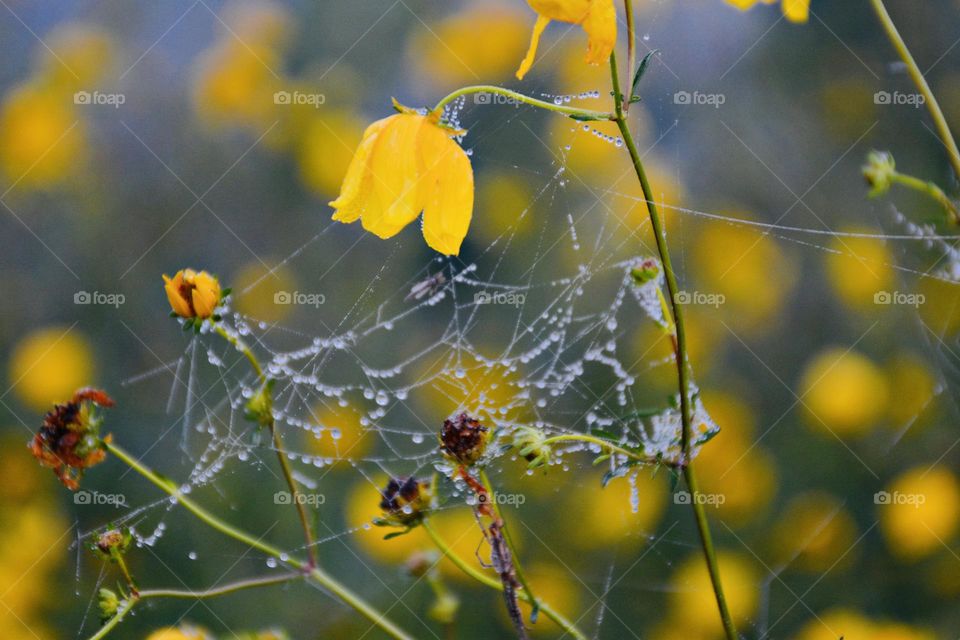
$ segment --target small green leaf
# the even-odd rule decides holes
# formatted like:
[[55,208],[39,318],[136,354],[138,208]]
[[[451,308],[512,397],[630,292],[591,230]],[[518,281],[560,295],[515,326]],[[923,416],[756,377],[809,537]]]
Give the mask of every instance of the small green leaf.
[[[645,73],[654,54],[658,53],[658,49],[653,49],[646,54],[641,60],[635,73],[632,83],[632,93],[636,93],[636,89],[642,77]],[[633,100],[631,97],[631,103]]]

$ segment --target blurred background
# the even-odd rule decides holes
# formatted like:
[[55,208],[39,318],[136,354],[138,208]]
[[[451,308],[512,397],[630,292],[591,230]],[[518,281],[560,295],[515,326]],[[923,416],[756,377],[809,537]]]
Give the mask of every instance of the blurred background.
[[[234,310],[271,328],[281,350],[339,333],[419,275],[478,262],[478,278],[505,283],[569,276],[581,267],[653,252],[645,206],[613,127],[592,127],[515,105],[466,103],[460,115],[477,180],[474,220],[459,260],[440,260],[423,244],[416,224],[386,242],[331,221],[329,207],[365,125],[390,113],[390,99],[425,107],[464,84],[497,83],[548,98],[598,92],[582,106],[607,108],[608,70],[585,66],[583,31],[556,23],[547,31],[537,63],[522,84],[513,79],[536,16],[523,1],[242,2],[198,1],[34,3],[6,0],[0,10],[0,251],[4,384],[0,460],[0,635],[8,639],[89,637],[97,629],[96,588],[118,580],[77,538],[126,514],[148,545],[130,552],[131,569],[144,587],[199,588],[267,570],[263,558],[225,540],[162,500],[158,492],[111,460],[88,473],[83,489],[123,497],[126,505],[79,504],[24,447],[53,403],[92,383],[119,401],[106,425],[118,441],[169,476],[186,480],[204,449],[190,432],[177,379],[188,348],[202,370],[209,338],[194,344],[170,317],[160,277],[187,266],[211,270],[234,290]],[[688,309],[694,367],[706,407],[722,430],[697,459],[704,491],[725,497],[709,509],[731,605],[745,638],[955,638],[960,624],[960,488],[956,398],[959,298],[951,245],[912,241],[894,206],[909,220],[937,225],[938,205],[906,194],[868,201],[860,169],[869,149],[890,150],[901,170],[957,191],[927,113],[908,98],[915,92],[865,1],[814,2],[807,24],[788,23],[776,5],[759,4],[745,13],[721,0],[636,0],[640,53],[659,49],[630,113],[667,226],[684,290],[714,297]],[[689,507],[674,503],[667,474],[640,474],[636,510],[625,479],[600,490],[600,472],[585,459],[566,472],[526,475],[517,464],[497,467],[494,480],[527,500],[509,511],[534,589],[598,638],[717,639],[721,634]],[[434,594],[403,568],[412,553],[430,546],[419,532],[387,542],[361,525],[377,514],[376,488],[390,465],[361,466],[341,460],[323,470],[322,562],[421,638],[451,633],[425,616]],[[277,627],[301,639],[380,637],[352,612],[317,589],[296,585],[204,601],[156,601],[140,607],[112,636],[142,639],[158,628],[195,623],[217,638]],[[890,8],[953,125],[960,126],[960,15],[954,0],[890,1]],[[197,498],[243,527],[296,549],[297,523],[268,497],[283,486],[262,467],[233,459]],[[291,449],[336,459],[344,446],[357,458],[395,454],[350,407],[316,406],[304,420],[337,430],[339,438],[286,431]],[[656,403],[676,389],[668,344],[654,324],[639,317],[621,337],[625,364],[636,361],[637,398]],[[500,599],[443,564],[442,578],[462,602],[452,633],[459,638],[513,637]],[[488,377],[416,400],[437,425],[455,408],[498,387]],[[480,537],[469,508],[444,511],[437,524],[471,560]],[[410,346],[440,341],[451,315],[439,309],[402,337]],[[510,339],[510,321],[485,330],[483,346],[494,354]],[[278,304],[276,294],[295,291],[323,295],[323,305]],[[396,343],[370,343],[371,362],[391,363]],[[536,637],[560,637],[544,618],[534,628]],[[215,406],[228,390],[203,383]]]

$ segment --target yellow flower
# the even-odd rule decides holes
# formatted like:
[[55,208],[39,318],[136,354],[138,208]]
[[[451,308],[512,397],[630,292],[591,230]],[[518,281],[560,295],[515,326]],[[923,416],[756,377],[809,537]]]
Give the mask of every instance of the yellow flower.
[[19,398],[31,408],[40,411],[47,411],[51,403],[68,400],[76,389],[91,382],[94,374],[93,351],[88,341],[81,334],[66,327],[50,326],[33,331],[17,343],[10,358],[8,371],[11,386]]
[[854,543],[857,536],[856,522],[835,496],[821,492],[811,492],[798,495],[791,500],[774,528],[771,537],[778,560],[790,563],[791,568],[817,573],[822,573],[850,565],[856,553]]
[[184,625],[178,628],[169,627],[155,631],[148,636],[147,640],[211,640],[212,636],[205,630],[190,626]]
[[944,467],[921,465],[905,472],[893,480],[886,490],[875,495],[880,515],[880,526],[891,550],[901,558],[907,561],[917,560],[938,551],[949,551],[948,545],[960,526],[960,484],[954,474]]
[[311,452],[335,461],[361,459],[368,453],[375,442],[361,422],[361,417],[354,409],[350,408],[317,405],[309,416],[309,421],[324,428],[319,434],[309,437],[308,446]]
[[831,348],[815,356],[806,366],[801,380],[802,398],[812,427],[828,434],[832,432],[839,437],[855,437],[870,431],[881,417],[887,405],[889,391],[887,380],[882,371],[868,358],[854,351],[848,351],[842,348]]
[[430,247],[445,255],[456,255],[466,234],[472,215],[474,192],[473,172],[468,155],[450,137],[458,132],[440,125],[437,113],[424,115],[396,105],[400,112],[371,124],[366,130],[344,179],[339,197],[330,204],[336,211],[332,219],[350,224],[359,219],[366,230],[382,238],[392,237],[423,212],[423,236]]
[[[861,237],[834,238],[830,245],[831,252],[825,256],[828,277],[834,291],[844,304],[856,310],[873,313],[877,311],[877,301],[882,300],[885,293],[893,290],[896,284],[893,264],[894,260],[889,249],[881,240]],[[845,230],[857,233],[871,233],[869,228],[851,228]]]
[[192,269],[178,271],[173,278],[163,275],[167,297],[175,314],[184,318],[197,318],[204,319],[210,317],[221,300],[221,289],[217,278],[204,271],[197,272]]
[[[670,617],[683,620],[688,634],[683,637],[716,637],[717,632],[722,631],[714,594],[706,566],[701,553],[693,553],[679,564],[671,579],[672,587],[668,604]],[[721,550],[716,554],[725,593],[733,619],[739,625],[744,625],[757,611],[759,574],[747,556]]]
[[[810,0],[782,0],[781,6],[785,17],[792,22],[803,23],[808,20]],[[728,0],[726,1],[741,10],[747,10],[759,2],[766,4],[773,4],[778,0]]]
[[588,35],[588,49],[586,60],[587,64],[599,64],[605,62],[613,50],[616,43],[617,29],[616,11],[612,0],[528,0],[528,4],[537,12],[538,17],[534,27],[528,51],[516,73],[517,79],[522,79],[533,64],[541,35],[551,20],[556,20],[580,25]]

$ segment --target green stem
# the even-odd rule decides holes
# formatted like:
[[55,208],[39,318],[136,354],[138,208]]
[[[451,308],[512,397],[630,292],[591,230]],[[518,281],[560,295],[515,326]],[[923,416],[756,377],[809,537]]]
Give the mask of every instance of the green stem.
[[942,142],[947,149],[949,158],[957,179],[960,180],[960,151],[938,102],[928,83],[891,18],[882,0],[871,0],[871,4],[889,39],[896,50],[900,58],[905,64],[916,87],[925,98],[925,103],[937,129]]
[[[632,7],[632,0],[624,0],[624,4],[627,32],[627,53],[628,63],[626,79],[626,83],[632,83],[634,75],[634,70],[636,62],[635,45],[636,44],[634,15]],[[630,96],[626,96],[623,102],[622,108],[624,113],[628,113],[630,102]]]
[[494,490],[485,470],[480,470],[479,474],[481,482],[486,490],[491,502],[492,509],[497,518],[504,524],[503,529],[505,541],[512,557],[514,567],[517,578],[524,590],[529,595],[529,601],[532,606],[532,616],[535,621],[541,605],[535,596],[527,581],[519,559],[519,555],[517,551],[510,532],[510,527],[507,526],[498,504]]
[[891,181],[916,191],[926,194],[938,202],[949,213],[951,221],[955,224],[960,223],[960,212],[953,202],[939,186],[932,182],[923,180],[915,177],[897,172],[893,172],[890,176]]
[[[294,477],[280,436],[271,413],[269,419],[268,426],[280,466],[287,485],[291,493],[292,500],[296,507],[304,536],[309,566],[316,566],[317,562],[313,535],[306,509],[305,501],[300,498],[301,493]],[[221,324],[215,324],[215,331],[241,352],[250,363],[259,380],[265,393],[268,380],[256,356],[250,348],[238,337],[229,333]]]
[[[495,590],[502,591],[504,587],[501,582],[480,571],[465,561],[459,556],[452,549],[438,534],[428,519],[424,519],[422,525],[438,549],[458,567],[464,573],[475,580]],[[547,603],[542,600],[538,603],[541,611],[559,626],[568,634],[579,640],[587,640],[587,636],[577,628],[575,624],[554,609]],[[519,590],[516,595],[526,603],[531,603],[531,597],[525,590]]]
[[298,572],[272,576],[266,576],[241,580],[203,590],[154,589],[140,591],[140,599],[155,598],[202,599],[222,596],[242,590],[282,584],[303,578],[303,574]]
[[226,535],[266,554],[295,569],[302,571],[313,580],[334,594],[396,640],[412,640],[412,637],[330,575],[306,561],[290,557],[279,549],[220,519],[206,510],[181,491],[173,482],[162,477],[116,444],[104,443],[105,449],[164,492],[176,499],[178,503],[207,525]]
[[646,456],[642,456],[597,437],[584,434],[565,434],[551,437],[543,441],[542,445],[548,445],[559,442],[579,442],[595,444],[608,450],[612,453],[620,454],[641,462],[654,464],[658,462],[657,460]]
[[664,228],[639,152],[631,133],[623,109],[617,70],[615,51],[610,58],[611,75],[615,101],[616,115],[615,119],[628,151],[647,204],[649,215],[665,276],[670,307],[673,316],[675,357],[678,370],[678,382],[681,404],[682,423],[680,464],[683,468],[685,479],[693,498],[691,502],[722,623],[728,640],[736,640],[738,636],[724,594],[712,538],[703,503],[697,499],[699,488],[690,457],[692,422],[690,391],[690,368],[682,304],[677,303],[678,286],[670,255]]
[[492,85],[475,85],[461,88],[449,94],[440,100],[434,108],[433,112],[441,112],[444,107],[458,98],[469,94],[487,93],[501,95],[512,100],[568,116],[578,120],[590,121],[605,120],[613,120],[612,113],[577,108],[560,105],[530,97],[515,91]]

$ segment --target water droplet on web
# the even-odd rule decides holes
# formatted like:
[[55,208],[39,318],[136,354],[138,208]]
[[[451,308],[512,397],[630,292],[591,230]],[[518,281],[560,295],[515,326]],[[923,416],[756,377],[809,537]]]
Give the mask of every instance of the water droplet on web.
[[198,556],[196,552],[194,551],[192,551],[188,553],[188,558],[191,560],[196,560]]
[[423,434],[417,433],[416,433],[412,435],[411,439],[414,444],[420,444],[424,441],[424,437]]
[[266,560],[266,566],[270,568],[276,568],[277,566],[277,561],[275,558],[271,557]]
[[289,555],[286,553],[281,553],[279,558],[281,562],[285,563],[289,561]]

